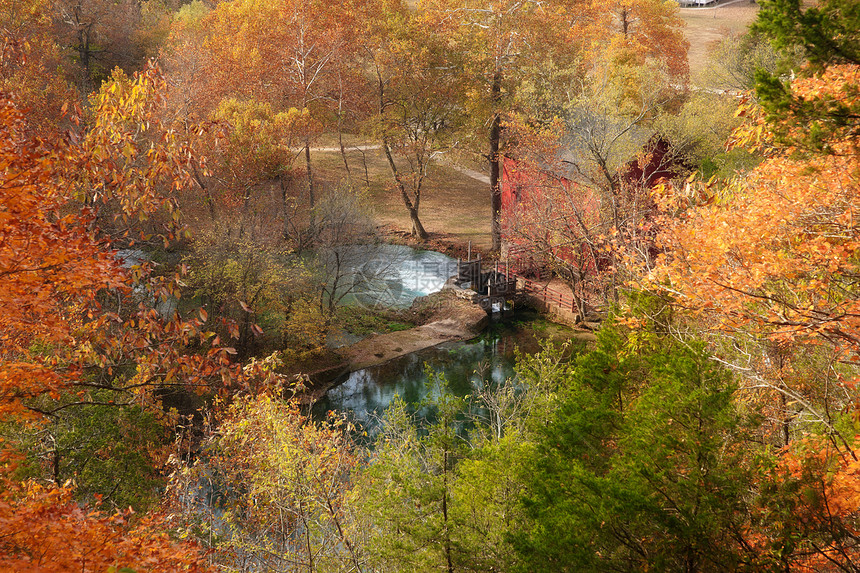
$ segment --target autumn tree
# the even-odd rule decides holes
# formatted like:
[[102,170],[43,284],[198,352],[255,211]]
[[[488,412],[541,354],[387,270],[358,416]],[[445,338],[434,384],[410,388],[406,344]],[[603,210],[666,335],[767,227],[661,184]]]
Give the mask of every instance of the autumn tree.
[[[161,317],[142,293],[154,292],[166,297],[170,283],[148,280],[139,266],[134,272],[125,272],[95,225],[94,207],[99,198],[90,195],[88,204],[79,202],[78,187],[69,184],[69,173],[85,163],[89,151],[78,142],[61,140],[49,143],[30,137],[25,119],[8,99],[0,108],[0,151],[5,166],[0,187],[0,214],[2,233],[0,264],[3,351],[0,360],[0,416],[7,432],[14,425],[35,430],[43,419],[73,408],[109,407],[156,404],[153,389],[159,385],[192,386],[206,378],[219,381],[231,371],[223,353],[206,346],[209,338],[199,330],[200,322]],[[140,570],[206,570],[195,547],[172,542],[164,532],[163,521],[156,517],[130,525],[130,514],[109,515],[71,501],[72,491],[50,481],[68,478],[74,463],[86,464],[71,448],[53,447],[46,470],[37,481],[17,484],[9,477],[17,459],[9,449],[16,444],[4,439],[2,521],[3,567],[18,571],[71,570],[102,570],[108,567],[133,567]],[[92,495],[103,493],[109,501],[116,489],[106,490],[82,473]],[[200,353],[191,357],[184,352],[190,344],[201,344]],[[101,147],[102,156],[88,159],[103,162],[110,152]],[[138,291],[129,287],[136,279]],[[147,291],[153,285],[162,290]]]
[[[499,187],[502,170],[503,122],[507,112],[520,111],[530,116],[530,120],[539,124],[561,114],[559,107],[569,95],[577,93],[573,84],[584,79],[595,61],[613,62],[617,71],[631,70],[631,64],[649,62],[665,70],[675,82],[684,83],[686,79],[686,42],[681,34],[677,8],[660,2],[622,2],[611,5],[567,2],[545,3],[537,2],[488,3],[439,1],[422,4],[439,33],[451,37],[452,62],[459,65],[469,88],[467,109],[484,126],[489,126],[489,151],[493,250],[501,247],[501,192]],[[624,78],[622,73],[616,78],[629,89],[636,85],[635,78]]]
[[[781,47],[805,45],[812,61],[803,76],[788,84],[759,75],[758,95],[762,108],[750,103],[740,109],[748,120],[737,132],[733,142],[766,153],[766,160],[745,178],[734,181],[722,199],[688,212],[686,222],[675,224],[664,240],[674,254],[666,259],[659,276],[670,277],[680,303],[716,319],[711,327],[765,335],[770,346],[761,359],[751,358],[756,372],[767,372],[765,377],[790,403],[796,395],[803,410],[832,427],[832,400],[841,400],[825,387],[851,380],[856,343],[851,319],[853,300],[851,283],[854,231],[851,218],[856,190],[856,120],[849,111],[857,106],[857,67],[840,45],[844,35],[853,33],[852,12],[830,11],[827,21],[818,9],[792,11],[787,3],[771,3],[755,27]],[[823,383],[808,386],[791,373],[790,362],[799,359],[799,348],[827,363]],[[834,35],[818,49],[809,45],[810,38]],[[670,205],[696,200],[695,194],[670,199]],[[827,394],[814,400],[808,392],[816,387]],[[771,213],[780,213],[779,225],[771,224]],[[702,274],[688,283],[688,271]],[[754,229],[752,236],[738,229]],[[785,421],[795,416],[786,411]],[[699,198],[713,195],[706,190]]]
[[[190,526],[212,511],[205,504],[217,507],[222,516],[221,520],[202,524],[204,536],[213,539],[224,565],[249,572],[262,567],[275,571],[352,571],[364,569],[366,557],[359,542],[363,534],[354,528],[352,511],[347,495],[350,473],[359,461],[352,450],[348,426],[334,415],[324,422],[313,422],[300,413],[298,403],[284,401],[274,395],[239,397],[223,414],[217,432],[211,436],[205,463],[182,471],[173,487]],[[201,479],[210,489],[225,492],[220,501],[199,499],[197,491]]]
[[112,2],[101,0],[53,0],[51,4],[56,39],[67,53],[70,65],[66,68],[74,71],[73,80],[84,98],[99,88],[102,81],[108,78],[115,67],[119,66],[128,73],[141,69],[146,60],[144,51],[136,40],[136,31],[141,24],[141,12],[147,2]]
[[200,0],[195,0],[182,6],[174,13],[168,31],[167,37],[159,55],[160,62],[170,80],[172,87],[169,93],[169,108],[179,117],[199,119],[207,116],[218,102],[210,101],[215,97],[207,97],[201,93],[205,88],[210,87],[207,81],[210,61],[207,52],[200,48],[205,42],[207,30],[206,16],[212,11]]
[[419,209],[431,161],[441,149],[458,121],[459,111],[456,104],[461,98],[458,92],[459,78],[444,60],[444,51],[437,38],[423,34],[425,19],[399,2],[384,4],[377,21],[369,22],[370,29],[364,52],[373,69],[378,112],[370,121],[372,134],[380,141],[398,193],[410,215],[413,236],[425,241],[428,236],[419,217]]
[[[153,70],[132,80],[123,77],[101,94],[94,124],[82,141],[60,141],[51,146],[28,137],[25,122],[11,103],[4,104],[3,143],[8,167],[4,173],[2,274],[4,352],[2,366],[2,412],[17,415],[26,409],[49,415],[81,402],[91,401],[88,391],[101,390],[112,394],[115,404],[153,404],[152,388],[158,385],[198,386],[223,383],[222,375],[229,379],[230,364],[221,350],[211,347],[211,337],[200,328],[206,321],[205,312],[187,321],[172,310],[181,290],[176,276],[152,276],[144,255],[124,268],[99,227],[96,212],[112,214],[103,220],[127,229],[165,208],[171,221],[179,217],[170,199],[161,193],[181,184],[183,169],[189,159],[168,127],[139,149],[149,127],[155,132],[158,122],[149,115],[158,74]],[[79,394],[76,399],[60,402],[64,390]],[[171,224],[160,239],[169,241],[176,227]],[[200,343],[199,353],[186,354],[187,346]],[[125,240],[140,238],[131,233]]]
[[[783,66],[787,55],[776,50],[762,34],[749,31],[743,34],[730,35],[723,39],[711,52],[705,72],[699,80],[715,90],[728,90],[738,92],[754,90],[756,71],[764,71],[773,75]],[[797,49],[791,51],[791,57],[796,59],[798,69],[802,63],[801,51]]]
[[158,505],[160,498],[158,491],[167,483],[163,465],[174,443],[170,425],[179,422],[177,417],[141,405],[117,403],[115,392],[97,390],[86,394],[84,400],[67,392],[57,403],[44,399],[33,400],[30,404],[54,411],[44,422],[36,425],[7,423],[3,432],[6,445],[22,452],[24,456],[13,475],[17,479],[44,483],[63,484],[73,480],[75,486],[69,490],[79,502],[98,503],[103,511],[125,510],[130,507],[139,512],[145,512]]
[[225,3],[218,6],[207,18],[206,46],[209,52],[209,80],[207,89],[216,97],[214,103],[226,96],[250,97],[272,104],[275,114],[293,108],[310,115],[311,121],[304,122],[297,137],[303,148],[308,190],[308,204],[312,208],[316,202],[315,185],[311,159],[311,144],[330,122],[344,96],[342,89],[345,77],[351,74],[347,67],[356,44],[352,39],[358,28],[357,19],[364,8],[361,2],[342,4],[293,2],[288,0],[265,3]]
[[[669,99],[662,91],[657,82],[650,84],[658,88],[650,90],[643,87],[633,99],[628,98],[624,88],[613,87],[610,75],[601,74],[600,81],[594,77],[590,86],[581,91],[581,95],[573,100],[567,113],[564,137],[573,159],[568,162],[573,171],[573,180],[594,191],[598,195],[605,222],[619,234],[636,228],[642,217],[642,210],[643,192],[652,181],[647,180],[651,174],[644,173],[634,179],[627,166],[642,152],[647,153],[656,131],[651,126],[653,119]],[[673,159],[670,149],[665,151],[654,171],[668,171]],[[644,83],[648,77],[653,81],[655,70],[640,69],[637,75]]]
[[177,121],[163,113],[163,103],[167,86],[158,65],[153,64],[131,77],[117,68],[110,79],[91,97],[91,107],[85,119],[89,124],[80,143],[80,153],[69,155],[65,173],[65,183],[75,188],[75,198],[92,208],[101,230],[117,238],[124,236],[132,240],[141,240],[141,235],[155,234],[164,239],[174,239],[181,227],[177,197],[182,191],[192,187],[192,174],[202,168],[203,158],[197,153],[192,143],[200,128],[195,125]]
[[[253,100],[242,101],[230,98],[221,101],[214,114],[215,121],[222,124],[226,133],[220,146],[220,160],[216,171],[228,189],[232,190],[242,205],[243,221],[247,215],[253,189],[273,180],[278,180],[283,218],[283,236],[285,240],[295,235],[291,218],[292,205],[288,194],[294,154],[288,147],[311,118],[306,110],[300,111],[294,107],[276,114],[270,105]],[[210,204],[210,211],[214,220],[216,208],[214,198]]]
[[180,571],[198,573],[213,571],[208,565],[196,544],[172,541],[165,531],[169,526],[162,516],[152,516],[136,519],[131,511],[109,515],[81,506],[72,499],[72,491],[68,488],[45,488],[31,483],[22,488],[6,489],[0,499],[0,549],[0,568],[23,573],[37,573],[46,571],[91,572],[132,570],[141,572],[164,573]]
[[[296,200],[300,181],[296,166],[298,152],[295,147],[312,124],[318,123],[308,110],[294,107],[266,96],[254,78],[242,75],[247,69],[234,69],[230,60],[214,58],[212,52],[201,48],[208,42],[214,14],[201,3],[190,3],[177,12],[163,56],[170,85],[164,106],[167,113],[190,125],[202,125],[206,128],[195,136],[197,148],[207,159],[205,167],[199,165],[192,171],[194,186],[184,199],[197,226],[251,240],[256,227],[279,225],[282,229],[282,239],[302,250],[308,242],[307,207]],[[279,205],[272,200],[277,196]]]
[[689,44],[683,33],[684,22],[680,19],[678,4],[652,0],[620,0],[607,4],[596,2],[589,6],[595,19],[587,24],[588,33],[593,42],[608,42],[604,49],[592,45],[592,56],[610,61],[622,71],[634,63],[641,66],[649,62],[657,68],[662,68],[672,81],[683,85],[686,81],[689,71],[687,56]]
[[66,81],[65,69],[69,66],[63,56],[61,47],[52,33],[50,2],[21,2],[13,0],[2,4],[0,8],[0,31],[4,46],[0,63],[0,85],[4,93],[11,94],[22,107],[29,110],[28,117],[31,126],[44,134],[51,134],[62,125],[62,105],[67,102],[75,102],[77,95],[71,84]]
[[0,306],[3,310],[2,327],[4,349],[0,371],[0,387],[2,391],[2,414],[20,413],[24,408],[23,400],[62,389],[71,377],[51,356],[45,356],[36,349],[36,344],[63,344],[72,339],[75,324],[69,320],[68,309],[75,309],[84,316],[97,310],[96,292],[101,289],[119,287],[122,283],[120,271],[110,255],[103,251],[97,238],[87,227],[88,213],[61,214],[68,200],[62,187],[56,185],[55,159],[39,142],[28,138],[24,119],[9,100],[4,100],[2,108],[2,150],[5,166],[2,189],[2,249],[0,253],[0,278],[3,290]]
[[[799,71],[803,75],[813,75],[821,72],[831,65],[860,65],[860,54],[857,49],[857,39],[860,32],[860,15],[856,6],[835,1],[826,1],[817,6],[802,8],[797,0],[775,0],[765,3],[753,28],[771,41],[776,48],[786,51],[801,49],[808,60],[809,69]],[[757,97],[766,113],[772,129],[778,140],[817,152],[827,152],[830,141],[851,137],[858,113],[856,87],[849,82],[842,84],[843,95],[828,90],[797,92],[785,79],[761,70],[756,76],[756,89]],[[793,128],[799,124],[808,125],[808,129],[800,132]]]
[[[832,154],[794,157],[792,148],[774,154],[743,179],[735,181],[727,198],[693,210],[662,237],[669,253],[657,274],[671,281],[667,286],[681,304],[715,320],[711,327],[728,332],[748,332],[766,336],[776,347],[825,349],[835,362],[828,368],[830,384],[850,384],[840,393],[827,392],[827,403],[812,404],[785,378],[773,382],[792,400],[800,400],[809,414],[832,426],[833,399],[845,404],[850,394],[851,367],[857,352],[857,337],[852,317],[855,300],[852,285],[855,232],[851,217],[858,183],[854,143],[849,137],[847,141],[832,141]],[[856,85],[857,69],[853,66],[833,66],[819,78],[797,80],[791,87],[798,98],[807,93],[838,96]],[[767,129],[759,115],[746,132],[754,136]],[[779,224],[772,224],[773,213],[779,213]],[[772,365],[781,372],[780,359]]]
[[[621,72],[617,63],[614,70],[594,68],[588,79],[577,83],[559,117],[545,125],[535,125],[527,116],[517,115],[508,121],[509,138],[517,143],[510,153],[517,155],[507,165],[512,195],[505,217],[507,236],[519,251],[534,259],[535,263],[550,269],[570,286],[580,316],[618,299],[617,289],[628,271],[626,258],[618,255],[621,249],[643,264],[651,264],[655,252],[652,220],[656,214],[649,189],[659,181],[684,175],[687,168],[683,148],[677,148],[657,130],[660,123],[666,124],[666,108],[678,96],[667,86],[668,77],[652,67],[645,66]],[[615,73],[640,78],[633,93],[626,82],[618,82]]]
[[385,250],[386,245],[380,242],[376,227],[362,193],[354,189],[345,188],[329,194],[321,199],[314,212],[317,223],[317,240],[311,263],[318,291],[320,310],[330,315],[349,297],[360,293],[376,295],[388,285],[383,281],[400,260]]
[[545,61],[554,63],[565,73],[576,73],[571,60],[576,57],[578,46],[569,24],[568,3],[520,2],[492,2],[448,0],[430,0],[420,5],[426,13],[427,29],[448,39],[450,60],[458,69],[467,88],[466,115],[475,118],[475,132],[485,134],[478,139],[489,143],[485,154],[489,162],[492,248],[497,253],[501,247],[501,212],[502,134],[504,113],[512,107],[518,86],[523,80],[526,68]]
[[654,123],[654,129],[672,148],[671,160],[689,169],[698,171],[705,180],[715,176],[720,179],[727,179],[753,168],[759,160],[759,156],[738,146],[727,150],[726,143],[734,130],[742,123],[742,119],[736,116],[737,100],[720,93],[692,92],[683,102],[677,112],[660,113]]
[[857,524],[857,460],[849,456],[839,455],[827,441],[819,436],[809,436],[774,461],[761,466],[760,493],[752,512],[756,534],[752,539],[758,550],[771,551],[772,562],[781,569],[832,571],[856,569],[860,563],[860,548]]
[[439,374],[428,373],[428,383],[437,395],[423,404],[432,408],[436,423],[429,424],[421,431],[407,405],[398,397],[386,412],[375,455],[361,476],[356,494],[363,513],[372,525],[367,547],[373,554],[373,566],[379,570],[394,570],[439,569],[451,573],[462,568],[462,562],[466,557],[456,541],[458,535],[451,495],[455,486],[455,466],[462,453],[463,444],[459,436],[459,417],[464,405],[462,400],[449,393],[445,379]]
[[281,351],[283,361],[289,365],[306,355],[318,354],[324,344],[325,318],[317,306],[319,294],[313,267],[294,254],[272,242],[257,241],[252,234],[240,238],[222,235],[214,230],[198,234],[183,261],[190,269],[185,281],[187,294],[208,310],[212,329],[224,339],[235,339],[234,345],[242,359],[272,348]]
[[[857,231],[854,222],[858,190],[857,141],[858,67],[840,47],[843,38],[856,34],[849,11],[825,3],[826,18],[816,9],[791,11],[789,3],[773,3],[762,13],[761,30],[784,45],[832,31],[835,37],[820,41],[829,54],[808,45],[810,62],[794,79],[759,78],[756,95],[762,106],[748,102],[740,108],[746,120],[732,140],[764,154],[764,161],[744,177],[732,180],[725,188],[691,185],[663,194],[665,206],[680,218],[668,224],[661,240],[667,254],[652,276],[651,286],[690,312],[703,328],[721,360],[739,372],[742,396],[767,417],[761,431],[767,441],[785,446],[763,496],[766,513],[776,526],[763,532],[767,541],[781,547],[783,565],[849,569],[856,567],[855,511],[846,508],[853,496],[843,485],[856,482],[856,433],[850,420],[855,416],[858,343],[855,320]],[[781,518],[777,506],[812,512],[827,503],[827,518],[811,520],[802,532]]]

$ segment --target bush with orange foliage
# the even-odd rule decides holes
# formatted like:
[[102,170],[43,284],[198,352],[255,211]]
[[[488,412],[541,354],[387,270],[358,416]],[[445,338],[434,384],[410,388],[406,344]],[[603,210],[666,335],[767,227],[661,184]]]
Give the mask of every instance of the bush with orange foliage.
[[204,561],[204,556],[196,544],[185,541],[178,542],[170,539],[166,532],[169,528],[161,516],[145,516],[139,519],[130,510],[109,515],[93,509],[81,506],[72,499],[72,490],[68,488],[45,488],[28,482],[23,487],[7,491],[0,499],[0,571],[14,571],[18,573],[93,572],[133,570],[138,573],[204,572],[214,570]]
[[[211,337],[199,329],[206,319],[185,321],[176,316],[164,318],[142,301],[123,317],[102,307],[107,292],[116,300],[133,301],[132,279],[147,285],[139,271],[126,274],[94,224],[92,202],[76,203],[72,186],[64,184],[70,165],[81,165],[81,154],[89,153],[73,141],[58,140],[51,145],[30,136],[26,120],[9,98],[0,100],[0,421],[22,424],[39,424],[37,413],[49,413],[89,399],[88,389],[97,388],[116,392],[117,402],[151,403],[151,389],[158,384],[211,384],[212,380],[232,380],[233,367],[222,348],[204,345]],[[0,444],[4,457],[0,469],[5,486],[0,501],[0,570],[21,572],[54,571],[108,571],[128,567],[140,571],[209,571],[195,545],[170,540],[167,525],[158,515],[134,519],[130,512],[109,515],[73,502],[71,489],[53,484],[43,487],[31,482],[17,484],[9,477],[15,466],[6,444]],[[146,88],[140,76],[132,86],[138,93]],[[194,355],[186,353],[190,344],[199,344],[201,350]],[[58,402],[61,394],[72,397],[72,404]]]

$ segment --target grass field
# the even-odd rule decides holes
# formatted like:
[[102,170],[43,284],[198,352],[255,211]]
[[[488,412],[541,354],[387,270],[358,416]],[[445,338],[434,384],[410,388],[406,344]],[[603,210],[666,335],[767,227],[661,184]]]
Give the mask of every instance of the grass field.
[[702,72],[707,66],[709,50],[730,34],[739,34],[744,32],[756,16],[759,6],[747,0],[730,0],[726,2],[720,2],[705,7],[681,8],[680,15],[686,24],[685,33],[690,44],[689,58],[691,77],[695,83],[696,76]]
[[[422,195],[419,215],[426,229],[435,238],[459,244],[466,244],[469,240],[477,247],[488,248],[490,244],[489,232],[491,215],[489,203],[489,186],[439,162],[432,164]],[[411,229],[410,219],[401,198],[392,186],[390,170],[382,152],[378,149],[369,149],[364,151],[348,151],[347,156],[350,167],[350,173],[354,183],[364,186],[366,177],[368,191],[379,225],[400,230]],[[324,151],[314,151],[313,159],[320,173],[319,178],[331,188],[336,188],[347,176],[340,152]],[[363,143],[353,139],[355,146]]]

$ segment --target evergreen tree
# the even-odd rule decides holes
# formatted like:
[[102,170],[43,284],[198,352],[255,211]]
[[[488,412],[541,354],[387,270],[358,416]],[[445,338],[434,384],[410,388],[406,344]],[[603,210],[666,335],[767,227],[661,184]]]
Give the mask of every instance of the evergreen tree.
[[743,420],[731,404],[734,387],[727,373],[708,357],[700,344],[683,344],[643,333],[624,337],[616,327],[602,330],[596,350],[579,358],[561,388],[558,407],[548,424],[539,430],[532,468],[522,477],[527,489],[524,504],[526,519],[512,538],[524,571],[710,571],[737,570],[753,559],[744,537],[746,492],[751,477],[742,457]]

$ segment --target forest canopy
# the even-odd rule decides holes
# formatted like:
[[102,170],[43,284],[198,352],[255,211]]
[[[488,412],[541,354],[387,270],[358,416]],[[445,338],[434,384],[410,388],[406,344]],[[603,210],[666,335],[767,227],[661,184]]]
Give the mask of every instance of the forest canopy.
[[[707,65],[692,66],[686,23],[729,6],[686,7],[664,0],[591,0],[253,1],[0,0],[0,548],[0,570],[57,571],[855,571],[860,569],[860,296],[857,287],[860,106],[860,8],[855,1],[763,0],[751,28],[722,36]],[[532,289],[513,305],[535,304],[571,329],[515,312],[515,328],[552,331],[551,341],[535,352],[518,351],[510,378],[479,362],[461,381],[427,367],[422,399],[394,396],[375,424],[360,425],[348,412],[312,409],[340,373],[358,370],[353,341],[397,334],[405,340],[431,323],[446,336],[464,305],[483,317],[483,311],[453,295],[429,295],[403,310],[391,302],[403,294],[391,282],[395,241],[472,259],[473,241],[495,275]],[[499,326],[481,335],[497,347]]]

